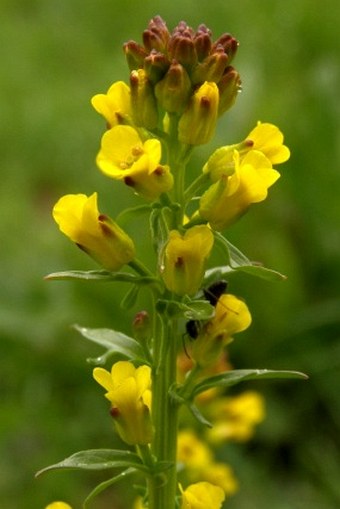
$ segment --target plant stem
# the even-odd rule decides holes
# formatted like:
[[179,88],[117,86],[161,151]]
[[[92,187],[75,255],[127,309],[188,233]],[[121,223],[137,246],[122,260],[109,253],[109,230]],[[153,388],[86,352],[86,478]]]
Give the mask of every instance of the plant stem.
[[152,410],[155,435],[152,447],[152,451],[157,461],[165,461],[171,463],[171,467],[165,471],[162,475],[155,476],[150,480],[149,487],[149,509],[175,509],[177,485],[176,459],[177,443],[178,413],[178,404],[170,397],[169,390],[172,385],[176,380],[176,368],[177,344],[175,330],[177,324],[163,318],[159,316],[154,356],[154,365],[152,386],[153,388],[153,397]]

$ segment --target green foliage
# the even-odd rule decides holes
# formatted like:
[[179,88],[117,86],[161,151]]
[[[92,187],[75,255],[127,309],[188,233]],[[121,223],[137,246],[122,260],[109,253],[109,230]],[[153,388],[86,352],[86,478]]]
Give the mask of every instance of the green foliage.
[[118,468],[132,468],[147,471],[147,467],[142,462],[138,455],[132,452],[124,450],[100,449],[92,449],[90,450],[80,451],[63,460],[56,464],[46,467],[38,472],[35,476],[39,476],[44,473],[53,470],[65,469],[88,470],[100,470]]
[[75,325],[74,327],[82,336],[91,341],[102,346],[107,350],[105,354],[95,358],[88,359],[88,362],[98,365],[104,365],[109,360],[114,363],[117,359],[123,358],[129,360],[133,360],[142,364],[148,362],[144,357],[144,351],[140,344],[132,338],[118,331],[107,329],[91,329]]

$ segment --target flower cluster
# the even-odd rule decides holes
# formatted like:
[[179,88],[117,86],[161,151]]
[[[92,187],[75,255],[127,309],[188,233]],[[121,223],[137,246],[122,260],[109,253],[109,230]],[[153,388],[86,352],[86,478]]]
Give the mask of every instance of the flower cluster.
[[[112,457],[128,469],[120,475],[129,475],[139,469],[147,476],[148,484],[137,506],[152,509],[220,509],[224,499],[236,491],[238,485],[229,466],[214,461],[212,452],[202,439],[188,430],[177,433],[179,407],[186,404],[199,423],[207,422],[196,405],[205,398],[211,401],[205,411],[215,426],[204,436],[213,444],[232,439],[242,441],[251,437],[255,426],[264,418],[263,401],[257,394],[249,392],[232,398],[221,396],[220,388],[236,383],[230,366],[225,358],[226,348],[234,336],[250,327],[252,317],[245,301],[227,290],[225,280],[216,294],[209,294],[207,282],[225,275],[231,278],[244,266],[256,273],[256,267],[221,235],[255,203],[262,202],[280,175],[273,166],[287,161],[290,155],[280,130],[272,124],[259,122],[241,142],[223,146],[214,151],[189,183],[186,168],[195,147],[209,142],[213,137],[218,120],[234,103],[240,89],[240,76],[232,64],[239,44],[228,32],[213,40],[211,31],[203,24],[194,30],[182,21],[171,33],[160,16],[155,16],[143,33],[143,45],[130,40],[123,46],[130,73],[128,83],[117,81],[108,90],[92,97],[92,106],[107,121],[96,159],[99,170],[112,180],[118,191],[122,183],[130,187],[136,196],[137,206],[126,216],[133,218],[148,211],[150,223],[143,233],[156,253],[149,260],[139,260],[138,245],[115,221],[98,210],[97,194],[69,194],[59,199],[53,209],[53,216],[61,231],[104,269],[81,275],[78,270],[77,278],[125,282],[131,285],[124,303],[134,306],[141,286],[147,287],[152,295],[151,310],[138,312],[133,326],[134,338],[111,330],[84,330],[83,335],[108,349],[105,360],[113,353],[115,360],[110,371],[98,366],[93,371],[94,379],[105,389],[116,431],[125,443],[135,448],[137,453],[105,452],[110,459],[100,464],[112,466]],[[216,247],[222,247],[224,257],[220,267],[214,267],[214,262],[221,254]],[[47,509],[66,509],[68,505],[57,501]],[[176,462],[185,474],[179,484]],[[187,348],[182,338],[189,334],[191,341]],[[176,375],[176,361],[183,366]]]

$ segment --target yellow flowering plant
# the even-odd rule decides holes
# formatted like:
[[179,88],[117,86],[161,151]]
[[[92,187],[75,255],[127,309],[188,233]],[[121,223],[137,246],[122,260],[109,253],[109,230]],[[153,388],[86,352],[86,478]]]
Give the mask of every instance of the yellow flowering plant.
[[[238,41],[228,33],[213,41],[211,30],[202,24],[196,31],[182,21],[171,33],[160,16],[155,16],[143,33],[143,45],[131,40],[123,45],[130,72],[129,79],[112,84],[106,93],[97,94],[92,99],[93,108],[107,121],[96,160],[101,173],[113,180],[113,189],[117,192],[126,184],[141,202],[137,207],[124,216],[132,220],[140,213],[149,213],[149,233],[144,232],[157,263],[141,259],[134,241],[119,225],[120,214],[116,222],[98,210],[97,195],[72,194],[61,197],[53,208],[53,217],[62,232],[100,266],[88,271],[72,270],[50,274],[46,279],[123,282],[128,286],[128,294],[122,301],[122,308],[135,307],[140,286],[147,288],[152,296],[148,311],[137,309],[133,325],[133,338],[117,330],[76,327],[82,336],[105,349],[105,354],[91,361],[98,365],[93,370],[93,378],[104,389],[116,431],[127,447],[119,449],[91,449],[79,452],[38,472],[60,469],[99,470],[115,470],[115,474],[94,488],[84,503],[84,508],[102,491],[124,479],[142,472],[146,484],[136,492],[136,506],[151,509],[220,509],[225,498],[235,493],[238,484],[230,466],[215,461],[213,452],[208,444],[217,444],[224,440],[242,441],[252,436],[255,427],[264,417],[263,400],[253,392],[237,396],[225,395],[228,388],[247,380],[306,377],[300,372],[247,369],[233,369],[226,356],[226,348],[235,336],[251,326],[252,316],[245,301],[227,290],[227,279],[231,282],[240,272],[270,280],[285,279],[280,273],[252,262],[227,240],[228,229],[255,203],[263,201],[280,175],[273,166],[284,162],[290,157],[281,130],[269,123],[258,123],[242,142],[223,146],[215,150],[190,182],[186,171],[193,151],[213,138],[219,118],[232,107],[240,89],[240,74],[231,64],[237,52]],[[183,424],[180,409],[189,408],[194,430]],[[70,507],[65,502],[54,502],[48,508],[59,509]],[[217,249],[223,262],[215,267],[212,255]],[[110,360],[108,369],[102,366]]]

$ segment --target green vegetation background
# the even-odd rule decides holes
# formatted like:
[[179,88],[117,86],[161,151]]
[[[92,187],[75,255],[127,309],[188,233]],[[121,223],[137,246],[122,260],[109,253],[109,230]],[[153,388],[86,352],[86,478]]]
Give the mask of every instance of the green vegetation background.
[[[0,356],[1,360],[0,455],[0,504],[8,509],[40,509],[53,499],[66,499],[78,509],[81,501],[104,476],[74,472],[49,474],[34,481],[35,471],[80,449],[110,446],[113,442],[111,424],[101,392],[91,378],[91,366],[84,360],[101,352],[85,342],[69,327],[73,322],[92,327],[122,328],[128,334],[134,310],[127,316],[118,309],[124,287],[42,281],[45,273],[71,268],[92,269],[95,265],[58,232],[49,210],[61,194],[99,191],[101,209],[114,216],[132,200],[129,190],[115,184],[97,172],[94,161],[103,127],[102,119],[90,108],[89,98],[96,93],[105,91],[114,80],[129,78],[121,47],[126,39],[138,39],[150,17],[160,13],[172,29],[182,18],[195,27],[204,21],[216,36],[228,30],[242,42],[235,63],[242,76],[243,90],[233,110],[221,121],[215,141],[198,152],[191,168],[198,172],[205,157],[218,145],[242,139],[259,119],[280,125],[293,156],[282,168],[282,177],[270,193],[270,200],[254,207],[227,235],[250,257],[288,274],[288,282],[273,284],[249,277],[232,278],[231,289],[246,299],[255,319],[250,331],[239,336],[230,348],[231,361],[239,368],[290,368],[309,373],[310,381],[259,382],[248,386],[261,391],[267,402],[267,418],[249,444],[224,446],[219,454],[233,465],[242,490],[225,505],[231,509],[332,509],[340,507],[339,463],[340,421],[339,375],[340,361],[340,285],[339,55],[338,0],[287,0],[283,2],[268,0],[177,0],[169,1],[139,0],[1,0],[0,157],[1,161],[0,212],[1,251],[0,280]],[[113,490],[99,498],[94,507],[126,509],[131,491],[127,485],[110,506]],[[145,225],[137,221],[129,230],[139,238],[141,251]]]

